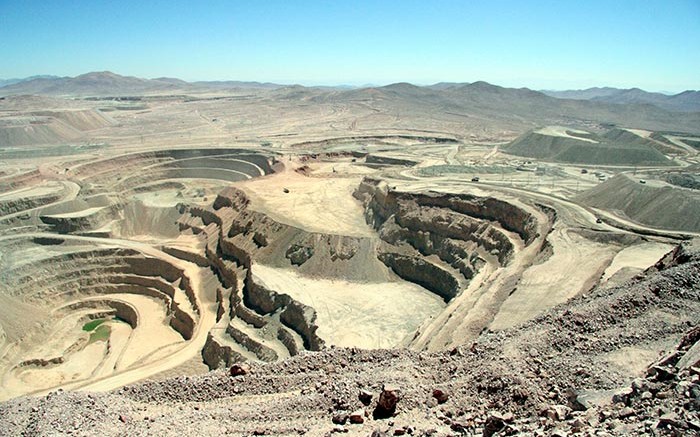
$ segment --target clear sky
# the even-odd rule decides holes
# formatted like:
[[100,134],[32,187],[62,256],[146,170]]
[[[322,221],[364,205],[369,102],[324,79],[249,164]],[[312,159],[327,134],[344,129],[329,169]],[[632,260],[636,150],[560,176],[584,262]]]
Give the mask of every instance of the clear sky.
[[165,76],[191,80],[249,80],[308,84],[384,84],[401,81],[424,84],[442,81],[469,82],[480,80],[506,86],[559,89],[610,85],[677,92],[686,89],[700,89],[700,0],[585,0],[526,1],[522,0],[447,1],[433,0],[358,1],[230,0],[226,1],[78,0],[0,0],[0,78],[24,77],[39,74],[75,76],[87,72],[109,70],[120,74],[151,78]]

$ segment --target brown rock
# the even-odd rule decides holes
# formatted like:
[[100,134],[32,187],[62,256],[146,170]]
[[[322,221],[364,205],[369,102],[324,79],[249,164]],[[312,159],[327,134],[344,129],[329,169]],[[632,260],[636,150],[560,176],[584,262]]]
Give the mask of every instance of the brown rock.
[[676,379],[677,375],[673,369],[660,366],[651,366],[647,371],[647,376],[656,380],[657,381],[668,381]]
[[545,410],[541,411],[540,415],[547,417],[555,421],[561,421],[565,420],[572,410],[568,406],[562,405],[555,405],[545,409]]
[[471,424],[465,422],[461,422],[453,421],[450,426],[451,430],[452,430],[459,433],[467,433],[469,429],[470,427],[471,429]]
[[440,389],[434,389],[432,393],[432,396],[436,399],[439,404],[445,403],[449,399],[449,395],[447,393]]
[[569,406],[575,411],[585,411],[591,408],[591,403],[587,398],[585,394],[572,389],[568,389],[567,392],[567,398]]
[[491,412],[488,417],[484,425],[483,436],[489,437],[499,432],[504,429],[506,425],[504,420],[500,413],[496,412]]
[[350,423],[356,424],[360,424],[364,423],[364,410],[357,410],[355,411],[349,415],[349,419]]
[[348,418],[348,414],[337,414],[332,417],[332,422],[335,424],[343,425],[347,422]]
[[665,414],[660,417],[657,427],[685,428],[687,427],[685,422],[679,418],[677,414],[671,412]]
[[629,407],[625,407],[618,413],[618,417],[621,418],[626,418],[635,415],[635,411],[631,408]]
[[580,418],[577,418],[571,422],[571,428],[573,432],[580,432],[584,428],[585,424]]
[[379,397],[377,405],[374,411],[374,418],[387,418],[395,414],[397,404],[401,398],[400,390],[396,387],[385,384]]
[[628,404],[629,402],[630,397],[633,393],[633,389],[631,388],[624,388],[615,392],[612,397],[612,402],[615,403],[621,403]]
[[370,404],[373,397],[373,393],[367,390],[360,390],[358,397],[359,400],[366,406]]
[[671,394],[670,391],[661,391],[657,393],[655,397],[659,399],[664,399],[668,398]]
[[230,369],[230,375],[233,377],[245,375],[249,373],[250,372],[250,368],[247,364],[243,363],[235,363]]

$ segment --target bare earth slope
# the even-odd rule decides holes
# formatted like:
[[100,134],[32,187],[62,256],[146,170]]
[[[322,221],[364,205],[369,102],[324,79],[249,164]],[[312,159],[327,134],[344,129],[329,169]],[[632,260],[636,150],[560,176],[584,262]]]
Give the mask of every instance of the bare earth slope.
[[656,227],[681,231],[698,232],[700,228],[700,194],[697,190],[678,188],[666,183],[659,182],[655,184],[641,184],[638,179],[625,174],[617,176],[590,190],[579,195],[578,200],[587,205],[598,208],[618,211],[634,221]]
[[526,133],[518,138],[504,148],[506,152],[515,155],[549,161],[594,165],[654,165],[658,166],[671,165],[671,161],[654,148],[654,142],[621,129],[614,129],[607,132],[603,135],[597,135],[583,131],[571,130],[561,127],[549,127]]
[[[345,429],[356,435],[397,435],[397,429],[424,435],[437,431],[440,436],[474,432],[488,436],[500,430],[510,433],[566,433],[605,428],[616,435],[644,435],[672,430],[678,435],[693,435],[698,429],[697,369],[688,367],[700,359],[696,351],[700,335],[691,333],[679,346],[679,351],[646,374],[631,371],[610,358],[620,351],[633,350],[664,338],[670,352],[689,329],[700,325],[700,294],[695,284],[700,280],[700,253],[677,249],[651,270],[621,287],[599,290],[571,301],[516,329],[482,334],[472,346],[439,353],[420,353],[397,350],[328,349],[322,352],[306,354],[277,363],[252,366],[244,376],[232,377],[224,370],[199,377],[186,377],[127,387],[109,394],[53,393],[41,398],[23,398],[5,403],[0,411],[0,428],[8,435],[48,435],[56,433],[75,433],[81,435],[202,435],[281,435],[298,434],[319,435]],[[395,414],[386,415],[376,403],[384,384],[393,386],[401,393]],[[615,389],[623,389],[613,405],[596,406],[596,399],[610,399]],[[366,408],[359,399],[360,390],[367,390],[372,397]],[[334,425],[333,420],[344,423],[348,414],[354,424]]]

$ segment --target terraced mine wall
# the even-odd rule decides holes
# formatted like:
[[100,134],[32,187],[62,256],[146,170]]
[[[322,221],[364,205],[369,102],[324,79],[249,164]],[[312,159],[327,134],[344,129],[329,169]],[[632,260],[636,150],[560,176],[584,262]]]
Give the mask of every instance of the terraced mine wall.
[[538,222],[531,213],[515,205],[498,199],[461,194],[407,193],[392,191],[381,181],[366,178],[354,193],[364,204],[367,221],[378,231],[378,237],[355,237],[309,232],[277,221],[251,207],[251,201],[243,191],[230,187],[219,193],[211,208],[185,206],[179,224],[181,231],[190,231],[203,238],[203,255],[218,277],[219,283],[217,316],[222,324],[208,338],[202,354],[211,369],[242,359],[256,359],[268,361],[282,357],[280,353],[292,355],[303,349],[318,350],[324,347],[324,342],[317,334],[316,311],[280,290],[272,289],[255,274],[257,264],[284,269],[292,269],[302,274],[349,280],[390,280],[394,273],[406,280],[419,284],[448,302],[460,293],[487,262],[497,268],[511,263],[517,246],[528,245],[538,237]]
[[315,323],[316,319],[316,314],[314,309],[293,299],[288,295],[273,291],[256,282],[253,275],[247,275],[246,279],[247,303],[249,307],[261,310],[265,313],[272,313],[276,311],[281,310],[279,314],[281,321],[286,325],[294,328],[301,336],[304,340],[304,347],[309,350],[320,350],[325,343],[315,334],[318,327]]
[[[116,310],[118,316],[128,322],[134,329],[138,324],[137,309],[129,309],[127,304],[111,298],[113,294],[131,294],[148,296],[163,302],[170,326],[186,340],[191,339],[200,312],[200,308],[190,281],[184,271],[165,260],[146,256],[135,250],[118,248],[89,248],[77,245],[72,252],[68,246],[64,253],[35,262],[30,269],[19,272],[13,270],[3,271],[0,277],[7,287],[6,293],[27,303],[42,306],[48,303],[54,304],[69,300],[78,301],[68,305],[64,309],[90,308],[101,302]],[[63,241],[51,241],[51,245],[63,244]]]
[[[116,184],[116,188],[123,190],[135,188],[144,183],[160,179],[177,178],[205,178],[229,181],[241,180],[274,172],[270,158],[253,150],[229,148],[219,148],[215,149],[178,149],[133,153],[92,162],[88,165],[80,165],[71,169],[72,174],[91,183],[99,183]],[[124,169],[132,169],[126,173]]]
[[303,147],[312,148],[316,147],[326,149],[333,146],[357,142],[377,142],[401,140],[405,140],[436,144],[456,144],[460,142],[457,139],[449,137],[426,136],[412,135],[405,135],[395,134],[393,135],[378,135],[341,137],[315,141],[308,141],[292,144],[292,147],[302,148]]
[[368,164],[396,165],[410,166],[414,166],[419,163],[413,160],[396,158],[384,156],[380,156],[372,154],[367,154],[365,162]]
[[112,308],[114,312],[113,314],[130,325],[129,326],[134,329],[139,325],[138,313],[133,307],[121,301],[109,299],[92,299],[94,300],[83,301],[68,305],[64,308],[73,311],[89,308],[99,309],[100,308],[108,307]]
[[[199,325],[206,322],[203,333],[209,329],[210,308],[200,306],[199,289],[206,293],[213,276],[208,270],[181,266],[180,262],[153,249],[143,250],[121,246],[115,241],[49,234],[34,236],[30,235],[3,238],[0,245],[3,261],[0,265],[0,293],[3,302],[0,340],[3,344],[3,353],[0,357],[0,396],[18,396],[67,384],[81,385],[102,377],[109,378],[118,372],[135,369],[161,358],[153,351],[174,351],[194,339]],[[107,321],[106,329],[86,333],[85,321],[118,318]],[[198,275],[196,284],[190,276],[190,270]],[[24,374],[27,370],[37,373],[28,378]],[[76,369],[68,374],[63,373],[65,368]]]
[[45,224],[49,225],[51,230],[56,233],[67,234],[99,228],[108,222],[117,218],[121,207],[118,200],[105,195],[96,195],[64,202],[42,208],[40,215],[40,220]]
[[[211,209],[196,207],[187,207],[179,222],[181,230],[190,230],[205,239],[204,255],[220,281],[219,299],[228,298],[229,305],[220,307],[218,316],[229,321],[223,332],[209,334],[202,354],[205,362],[212,369],[252,356],[262,361],[273,361],[280,358],[280,349],[284,349],[286,355],[296,355],[301,349],[320,350],[325,342],[317,335],[316,314],[314,309],[295,300],[288,295],[276,290],[271,290],[254,275],[254,263],[259,262],[279,267],[316,268],[326,259],[333,257],[341,261],[345,249],[340,249],[339,237],[308,233],[300,229],[279,223],[265,215],[248,208],[250,201],[243,192],[234,188],[228,188],[218,195]],[[297,248],[308,248],[308,256],[297,256]],[[245,331],[236,326],[236,319],[248,326]],[[264,343],[278,343],[278,348],[273,349]],[[346,263],[352,257],[345,257]]]
[[[19,192],[16,197],[8,196],[0,201],[0,231],[21,228],[35,232],[43,230],[65,234],[76,234],[98,236],[156,234],[164,237],[175,238],[179,230],[173,225],[180,213],[172,207],[155,205],[135,199],[134,195],[165,189],[184,191],[190,188],[191,183],[175,181],[179,179],[207,179],[223,183],[240,181],[272,173],[278,164],[274,157],[248,149],[220,148],[216,149],[180,149],[126,154],[65,168],[68,180],[39,192],[35,195]],[[38,170],[0,178],[0,190],[9,192],[39,184],[43,178]],[[39,208],[39,215],[20,213]]]
[[384,244],[378,248],[378,257],[399,276],[433,291],[447,302],[461,292],[484,264],[489,262],[499,266],[507,265],[511,260],[514,250],[511,232],[526,245],[537,237],[537,221],[530,213],[512,204],[498,199],[459,194],[421,193],[406,193],[390,190],[386,184],[376,179],[365,178],[354,194],[365,206],[366,221],[377,230]]
[[42,179],[41,173],[37,169],[19,174],[14,174],[0,178],[0,192],[7,192],[40,183]]

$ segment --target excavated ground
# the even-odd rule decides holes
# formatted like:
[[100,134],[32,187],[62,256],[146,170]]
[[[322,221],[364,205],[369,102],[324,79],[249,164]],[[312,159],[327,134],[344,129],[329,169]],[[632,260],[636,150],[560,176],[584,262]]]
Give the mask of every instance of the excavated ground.
[[[646,169],[567,164],[519,159],[498,150],[516,132],[488,130],[465,136],[463,118],[449,125],[436,120],[403,120],[361,101],[362,129],[356,132],[357,109],[341,105],[258,104],[240,100],[152,98],[130,112],[111,107],[108,117],[92,103],[9,99],[16,104],[43,108],[7,109],[0,132],[13,142],[0,153],[0,401],[0,435],[326,434],[383,435],[523,434],[527,435],[697,433],[697,334],[682,335],[698,325],[698,253],[693,245],[677,246],[699,232],[690,212],[671,219],[671,203],[692,212],[692,188],[666,182],[668,171],[693,174],[698,152],[676,137],[637,130],[615,130],[612,142],[641,141],[664,159]],[[375,407],[384,384],[396,387],[401,396],[395,416]],[[546,127],[541,134],[585,143],[585,131]],[[639,202],[619,197],[621,186],[639,200],[651,196],[657,207],[639,209]],[[246,361],[245,375],[231,377],[227,369]],[[647,372],[648,365],[678,347],[677,352]],[[613,391],[628,387],[636,376],[632,389],[613,398]]]
[[[66,166],[58,191],[40,191],[37,202],[20,201],[42,177],[41,169],[6,180],[8,213],[0,221],[7,231],[0,239],[4,252],[2,266],[3,308],[2,399],[58,388],[106,390],[148,377],[198,373],[242,361],[273,362],[330,346],[441,351],[475,341],[486,329],[501,330],[523,324],[552,307],[601,284],[611,286],[632,277],[672,248],[668,240],[647,238],[596,223],[594,216],[581,208],[546,196],[515,194],[504,188],[489,192],[449,179],[428,184],[395,178],[383,168],[373,170],[350,155],[335,154],[280,158],[245,149],[205,149],[134,153]],[[634,353],[645,357],[665,347],[657,343]]]
[[[43,397],[17,399],[5,404],[0,413],[1,428],[11,435],[44,435],[54,433],[114,435],[195,434],[218,435],[319,435],[348,432],[352,435],[514,435],[598,435],[605,430],[606,435],[695,435],[698,431],[700,356],[700,296],[696,285],[700,279],[700,255],[695,248],[674,250],[653,268],[620,287],[608,288],[577,297],[518,328],[482,334],[473,344],[435,353],[420,353],[407,350],[361,350],[354,348],[328,348],[321,352],[303,354],[278,363],[238,368],[246,374],[232,376],[226,371],[126,387],[108,394],[55,392]],[[633,378],[610,357],[616,351],[646,346],[662,340],[678,350],[648,369],[646,378]],[[377,405],[379,392],[390,386],[401,395],[394,414],[385,419]]]

